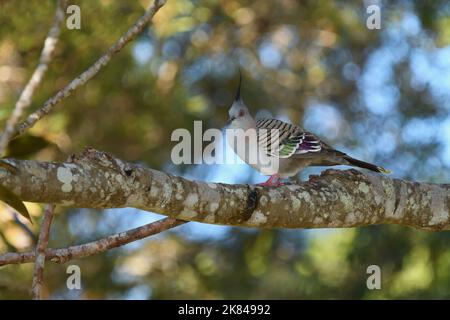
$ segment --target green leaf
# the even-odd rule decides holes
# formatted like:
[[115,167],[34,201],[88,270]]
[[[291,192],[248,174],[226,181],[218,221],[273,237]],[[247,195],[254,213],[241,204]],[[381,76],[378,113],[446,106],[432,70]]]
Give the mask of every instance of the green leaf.
[[32,223],[31,217],[30,216],[25,206],[21,200],[11,191],[3,186],[0,185],[0,200],[4,202],[13,208],[24,217]]
[[33,155],[43,149],[49,146],[58,147],[44,138],[39,136],[34,136],[29,134],[25,134],[27,135],[20,136],[10,141],[5,157],[10,158],[17,158],[22,159],[27,158]]

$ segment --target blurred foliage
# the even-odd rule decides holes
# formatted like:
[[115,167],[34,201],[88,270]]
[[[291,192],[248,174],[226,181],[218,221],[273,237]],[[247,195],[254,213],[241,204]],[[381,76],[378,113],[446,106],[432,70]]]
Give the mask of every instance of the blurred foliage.
[[[450,152],[450,32],[450,4],[446,1],[378,1],[382,8],[382,30],[366,29],[366,7],[374,1],[327,1],[168,0],[145,32],[116,56],[97,76],[62,102],[54,112],[35,126],[27,135],[10,144],[9,156],[59,161],[87,146],[110,152],[128,161],[137,161],[158,169],[169,169],[178,174],[193,174],[195,166],[170,167],[171,133],[175,128],[193,128],[193,120],[203,120],[203,127],[223,128],[236,85],[238,66],[244,73],[243,96],[254,113],[287,118],[308,128],[336,146],[358,157],[379,163],[393,170],[396,177],[435,182],[449,182]],[[430,233],[399,226],[380,226],[343,230],[257,230],[211,227],[213,235],[198,236],[199,225],[191,223],[170,232],[95,256],[58,265],[48,264],[45,271],[47,298],[284,298],[288,299],[335,298],[365,299],[376,298],[450,298],[450,233]],[[51,96],[88,67],[142,14],[149,1],[74,1],[81,7],[81,30],[63,30],[54,59],[43,83],[35,95],[31,109],[35,110]],[[0,6],[0,126],[4,125],[24,84],[35,67],[54,12],[54,1],[2,0]],[[60,208],[52,228],[50,247],[61,247],[93,240],[149,221],[148,215],[129,209],[103,211]],[[6,207],[0,207],[0,252],[32,250],[39,224],[25,225]],[[0,299],[29,298],[32,264],[0,267]],[[66,266],[75,263],[82,269],[82,291],[66,289]],[[366,268],[374,263],[382,268],[382,290],[368,291]],[[40,205],[26,203],[33,221],[40,221],[43,209]],[[209,168],[200,167],[200,178]]]

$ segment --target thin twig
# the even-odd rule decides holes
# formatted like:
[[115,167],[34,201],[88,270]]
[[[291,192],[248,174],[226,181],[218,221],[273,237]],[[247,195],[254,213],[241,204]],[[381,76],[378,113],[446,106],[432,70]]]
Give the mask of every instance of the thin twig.
[[[62,263],[71,260],[85,257],[101,253],[111,249],[125,245],[131,242],[133,242],[178,226],[187,222],[185,221],[172,218],[166,218],[161,220],[136,228],[124,232],[118,233],[96,241],[70,247],[57,249],[47,249],[46,254],[46,259],[56,263]],[[35,261],[36,253],[34,252],[18,253],[8,252],[0,255],[0,266],[11,264],[18,264],[27,263]]]
[[54,96],[46,101],[42,107],[33,113],[23,122],[19,125],[15,133],[14,137],[21,135],[38,121],[51,112],[58,103],[72,94],[72,92],[84,84],[93,77],[104,67],[108,64],[112,57],[122,49],[125,45],[136,37],[145,27],[160,8],[165,4],[165,0],[155,0],[153,4],[148,8],[143,16],[115,43],[108,49],[106,53],[99,58],[95,63],[80,75],[74,79]]
[[59,36],[62,23],[64,19],[64,12],[67,5],[67,0],[58,0],[56,11],[52,25],[48,32],[40,57],[38,66],[37,66],[28,82],[21,93],[12,113],[6,124],[5,132],[0,136],[0,156],[3,156],[9,141],[15,132],[16,125],[24,112],[31,105],[32,98],[36,89],[42,81],[45,74],[48,69],[48,66],[53,56]]
[[35,263],[33,278],[32,287],[32,295],[34,300],[41,300],[41,293],[43,282],[43,278],[44,268],[46,257],[46,252],[50,231],[51,224],[53,217],[54,205],[49,204],[45,210],[44,215],[41,226],[40,231],[38,242],[36,246],[35,255],[36,256]]

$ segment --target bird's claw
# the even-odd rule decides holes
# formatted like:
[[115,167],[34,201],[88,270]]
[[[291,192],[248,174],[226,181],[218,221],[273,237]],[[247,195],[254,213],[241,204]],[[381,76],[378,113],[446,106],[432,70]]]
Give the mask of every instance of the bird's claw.
[[285,183],[281,182],[274,182],[276,183],[270,182],[265,182],[257,184],[257,186],[268,187],[277,187],[286,185]]

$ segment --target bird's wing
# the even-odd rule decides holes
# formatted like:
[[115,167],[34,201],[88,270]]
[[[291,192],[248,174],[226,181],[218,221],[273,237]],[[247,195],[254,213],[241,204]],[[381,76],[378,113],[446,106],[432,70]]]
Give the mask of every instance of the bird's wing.
[[322,142],[310,132],[303,131],[300,127],[275,119],[263,119],[256,122],[258,141],[258,146],[264,150],[268,155],[283,158],[288,158],[297,155],[320,152],[322,149]]

